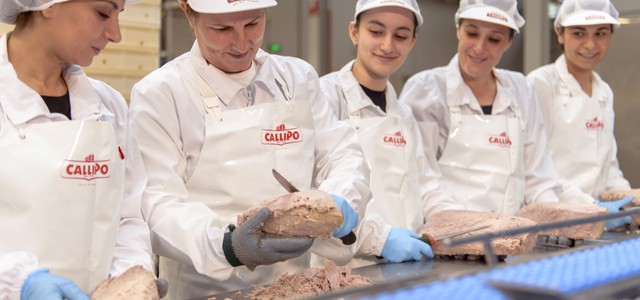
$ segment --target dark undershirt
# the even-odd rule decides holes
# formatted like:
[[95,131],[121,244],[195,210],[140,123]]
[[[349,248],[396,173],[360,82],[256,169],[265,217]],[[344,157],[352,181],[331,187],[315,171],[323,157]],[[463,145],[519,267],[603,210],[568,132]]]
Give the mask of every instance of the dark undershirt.
[[65,95],[61,96],[41,96],[48,108],[51,113],[59,113],[64,115],[71,120],[71,113],[70,104],[69,91]]
[[491,115],[492,111],[492,105],[487,105],[489,106],[481,106],[482,110],[485,116],[486,115]]
[[369,89],[362,85],[360,85],[361,87],[364,91],[367,96],[371,99],[373,103],[383,110],[385,113],[386,111],[386,98],[385,91],[376,91]]

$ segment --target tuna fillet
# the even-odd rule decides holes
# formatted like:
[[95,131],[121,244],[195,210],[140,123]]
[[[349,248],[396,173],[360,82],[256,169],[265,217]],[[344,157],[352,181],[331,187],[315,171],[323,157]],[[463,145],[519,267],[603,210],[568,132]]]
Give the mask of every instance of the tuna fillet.
[[90,295],[90,300],[123,300],[128,299],[151,300],[156,300],[160,299],[157,286],[155,281],[155,277],[152,273],[141,266],[134,266],[119,276],[109,278],[98,285]]
[[[628,196],[633,196],[633,201],[629,204],[623,207],[627,208],[640,206],[640,189],[620,189],[618,190],[612,190],[601,193],[599,199],[603,202],[609,202],[619,200]],[[632,219],[635,224],[640,224],[640,215],[632,215]]]
[[[552,203],[535,203],[526,206],[519,211],[517,215],[534,221],[538,223],[547,223],[565,220],[606,214],[606,208],[600,206],[596,204],[580,202],[556,202]],[[605,221],[584,224],[569,227],[565,227],[537,233],[537,234],[564,237],[574,239],[594,239],[598,238],[604,233],[605,227]]]
[[263,207],[267,207],[270,211],[270,215],[262,230],[267,233],[290,237],[293,236],[305,236],[315,238],[331,238],[332,231],[342,224],[343,217],[335,202],[328,193],[316,190],[309,190],[284,195],[272,200],[268,200],[263,202],[257,206],[252,207],[243,214],[238,216],[237,222],[238,227],[256,212]]
[[257,287],[244,297],[251,299],[258,299],[262,300],[269,299],[281,299],[302,298],[316,296],[331,291],[353,287],[360,287],[372,285],[374,283],[368,278],[363,276],[351,274],[351,269],[345,266],[341,267],[337,266],[330,260],[325,260],[325,264],[324,268],[310,268],[298,273],[287,273],[282,275],[274,282],[264,287]]
[[[490,227],[454,237],[459,238],[516,228],[531,226],[537,224],[533,221],[519,217],[505,215],[493,212],[485,212],[461,210],[448,210],[437,213],[429,218],[420,230],[420,234],[427,233],[433,236],[438,236],[448,234],[470,228],[485,225],[490,225]],[[525,254],[531,252],[535,246],[535,234],[520,234],[522,235],[497,238],[493,239],[491,243],[493,250],[496,255],[516,255]],[[448,247],[442,243],[444,241],[437,241],[432,247],[435,255],[485,255],[485,250],[481,242],[477,242],[460,245],[452,247]]]

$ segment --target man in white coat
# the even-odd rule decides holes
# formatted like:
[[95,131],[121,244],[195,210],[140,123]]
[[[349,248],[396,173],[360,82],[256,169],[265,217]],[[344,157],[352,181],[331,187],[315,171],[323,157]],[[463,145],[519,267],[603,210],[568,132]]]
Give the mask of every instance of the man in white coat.
[[323,89],[330,97],[330,105],[338,118],[351,124],[356,130],[371,171],[370,179],[373,198],[368,204],[365,217],[358,231],[358,241],[355,248],[356,257],[349,265],[354,267],[373,263],[377,256],[391,262],[400,262],[410,260],[420,260],[422,256],[433,257],[433,253],[428,245],[416,238],[416,233],[430,214],[446,209],[464,209],[465,207],[455,202],[444,189],[429,166],[424,152],[419,130],[408,106],[397,101],[396,94],[389,78],[405,61],[415,43],[417,30],[423,21],[418,4],[415,0],[390,1],[378,0],[359,0],[356,5],[354,19],[349,25],[349,36],[357,51],[356,59],[350,62],[339,71],[328,74],[320,79]]
[[[532,71],[527,78],[537,92],[545,122],[549,148],[553,161],[565,184],[576,186],[591,197],[588,201],[592,201],[603,192],[613,189],[631,189],[629,184],[619,167],[614,129],[613,91],[594,70],[606,55],[614,29],[621,25],[617,20],[618,12],[609,0],[565,0],[561,5],[554,23],[558,41],[564,48],[564,53],[555,62]],[[629,217],[607,221],[607,228],[614,228],[631,221]],[[596,202],[616,212],[621,205],[628,203],[630,198],[620,202],[606,203]]]
[[[197,39],[191,50],[153,72],[133,87],[131,105],[134,125],[149,178],[143,201],[143,213],[150,226],[153,251],[160,255],[160,274],[171,283],[170,295],[172,299],[185,299],[245,288],[275,280],[281,273],[298,271],[309,267],[311,238],[280,238],[262,233],[259,227],[269,214],[266,208],[234,231],[236,216],[263,200],[287,193],[272,176],[272,169],[278,170],[299,189],[319,189],[332,194],[344,217],[343,224],[332,233],[334,237],[344,237],[355,228],[370,196],[368,185],[368,170],[352,127],[335,119],[319,86],[317,74],[309,64],[297,58],[272,55],[260,50],[266,22],[266,8],[277,5],[275,0],[228,1],[190,0],[179,2]],[[328,241],[316,241],[314,248],[346,247],[335,238]]]
[[101,282],[139,264],[153,271],[148,227],[141,214],[141,197],[146,181],[141,155],[129,128],[128,108],[122,95],[105,83],[87,77],[81,68],[91,64],[94,57],[109,43],[121,41],[118,18],[125,5],[125,0],[76,1],[72,0],[13,0],[0,2],[0,22],[15,24],[14,30],[0,37],[0,167],[0,299],[83,299]]

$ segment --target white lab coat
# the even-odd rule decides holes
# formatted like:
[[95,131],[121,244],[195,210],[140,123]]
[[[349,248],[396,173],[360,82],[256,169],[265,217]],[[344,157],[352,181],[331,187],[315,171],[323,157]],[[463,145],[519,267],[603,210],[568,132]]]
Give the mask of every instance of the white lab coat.
[[[436,160],[440,159],[446,147],[448,137],[450,130],[449,106],[459,106],[462,115],[484,114],[474,95],[464,82],[459,70],[458,55],[455,55],[447,67],[440,67],[418,73],[411,77],[405,85],[400,96],[400,101],[410,106],[420,129],[426,155],[435,155]],[[535,92],[530,88],[522,74],[514,72],[495,68],[493,72],[497,79],[498,95],[508,95],[503,97],[497,96],[493,105],[492,115],[516,116],[512,102],[517,101],[526,129],[524,136],[524,169],[525,191],[522,201],[523,205],[540,201],[549,202],[559,201],[556,194],[562,191],[557,181],[558,177],[545,144],[546,139],[544,126],[537,102]],[[432,164],[431,168],[441,176],[442,174],[438,164]]]
[[548,145],[557,170],[566,184],[575,185],[590,196],[597,198],[601,192],[613,189],[629,189],[630,185],[623,175],[617,159],[617,149],[614,131],[613,92],[607,83],[603,81],[597,73],[593,72],[593,85],[592,96],[587,95],[581,88],[576,79],[569,73],[565,56],[561,55],[554,64],[550,64],[532,71],[526,78],[537,91],[549,141]]
[[[358,230],[357,255],[364,255],[365,257],[380,256],[391,227],[406,228],[417,233],[427,217],[442,210],[453,209],[465,209],[451,198],[429,166],[424,152],[419,130],[408,106],[397,101],[397,97],[392,85],[388,83],[385,92],[387,104],[385,113],[371,101],[362,89],[351,71],[354,61],[347,64],[339,71],[325,75],[320,80],[323,90],[329,97],[329,103],[338,119],[348,121],[356,114],[363,120],[377,118],[381,121],[396,117],[403,124],[396,128],[387,128],[387,131],[378,132],[373,136],[374,140],[361,144],[367,154],[367,147],[383,147],[383,136],[392,136],[396,131],[401,133],[409,149],[404,151],[408,156],[389,158],[384,162],[370,161],[373,197],[367,208],[366,215]],[[412,185],[402,185],[406,190],[400,192],[400,186],[395,188],[396,196],[405,195],[402,199],[378,199],[382,196],[376,194],[374,185],[384,185],[385,169],[391,167],[406,175],[405,181],[416,181],[416,188],[412,190]],[[361,124],[361,130],[370,130],[370,124]],[[381,178],[382,182],[374,182],[372,178]],[[362,262],[354,265],[352,261],[351,266],[360,266]],[[374,201],[378,201],[378,205],[372,206]],[[350,122],[354,126],[358,121]],[[378,172],[380,176],[375,176],[374,172]]]
[[[111,123],[116,136],[116,142],[124,152],[125,160],[124,195],[118,212],[113,212],[119,220],[116,242],[112,249],[104,249],[106,253],[112,253],[103,258],[110,267],[107,273],[102,275],[104,280],[110,275],[118,275],[134,265],[142,265],[153,271],[149,239],[149,230],[141,215],[141,195],[146,182],[146,175],[142,166],[142,160],[134,139],[130,133],[127,106],[121,94],[104,83],[88,78],[79,66],[73,65],[64,69],[64,77],[69,87],[71,110],[73,120],[94,119],[98,117],[103,121]],[[67,117],[60,114],[50,114],[46,105],[36,93],[18,79],[8,59],[7,50],[7,35],[3,35],[0,42],[0,80],[4,85],[11,87],[0,90],[0,116],[3,116],[0,125],[0,133],[27,124],[42,124],[68,121]],[[28,253],[21,249],[16,249],[12,251],[0,253],[0,299],[14,299],[19,297],[22,284],[30,272],[41,267],[48,268],[56,275],[56,266],[41,265],[37,257],[44,253]],[[19,224],[7,224],[0,220],[0,226],[20,231]],[[4,240],[3,246],[6,250],[12,241]],[[16,170],[3,170],[3,172],[15,172]],[[73,247],[74,245],[63,245],[59,247]],[[26,185],[25,189],[35,188]],[[76,224],[80,226],[89,226],[86,224]],[[60,220],[53,220],[50,222],[60,222]],[[13,124],[5,123],[10,120]]]
[[[149,181],[143,201],[143,213],[151,229],[153,250],[157,254],[192,264],[199,273],[209,276],[220,285],[235,274],[236,270],[227,262],[222,249],[222,242],[225,228],[210,225],[235,216],[222,216],[202,203],[185,201],[190,197],[186,184],[198,164],[200,157],[207,154],[201,152],[205,136],[205,110],[201,104],[201,97],[195,77],[191,59],[204,61],[196,41],[190,52],[186,53],[153,72],[135,85],[132,92],[131,109],[134,121],[134,127],[149,176]],[[346,124],[335,119],[319,87],[317,75],[310,65],[296,58],[272,55],[260,50],[255,57],[256,61],[269,61],[283,70],[282,76],[294,100],[309,100],[315,126],[315,168],[310,187],[343,196],[361,216],[370,197],[368,186],[368,171],[359,146],[355,141],[355,132]],[[216,77],[204,78],[210,86],[214,85],[223,103],[222,111],[239,109],[248,105],[248,90],[216,69],[207,74]],[[275,79],[273,75],[269,78],[260,78],[255,81],[255,106],[273,100],[277,92],[268,88]],[[336,247],[341,247],[339,240],[334,239],[327,242],[315,241],[314,250],[328,254]],[[251,178],[237,178],[247,184],[247,188],[251,188]],[[278,264],[269,266],[260,266],[256,270],[276,268]],[[219,147],[230,147],[221,141]],[[255,199],[256,204],[265,199]],[[234,286],[227,289],[243,288]]]

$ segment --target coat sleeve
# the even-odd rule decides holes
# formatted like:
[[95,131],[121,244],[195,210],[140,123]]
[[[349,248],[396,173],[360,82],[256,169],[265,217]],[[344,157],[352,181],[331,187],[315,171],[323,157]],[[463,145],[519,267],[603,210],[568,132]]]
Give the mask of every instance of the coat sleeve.
[[[369,257],[372,256],[380,256],[385,242],[392,227],[386,223],[383,219],[367,210],[364,216],[361,216],[362,220],[357,228],[354,232],[357,237],[356,243],[349,247],[349,253],[345,255],[334,255],[332,258],[340,264],[345,263],[352,255]],[[345,99],[340,86],[337,81],[338,77],[337,73],[331,73],[320,78],[320,83],[322,90],[326,97],[326,100],[335,116],[341,121],[348,119],[348,110]]]
[[305,81],[296,81],[304,83],[305,98],[312,99],[311,107],[314,120],[316,137],[314,176],[313,185],[318,189],[345,198],[357,212],[359,216],[359,226],[354,230],[357,235],[357,242],[346,248],[337,238],[325,241],[316,241],[312,250],[315,253],[340,263],[346,263],[366,240],[365,236],[359,236],[360,232],[373,224],[368,221],[366,226],[364,223],[366,206],[371,198],[371,192],[369,188],[369,169],[364,158],[355,130],[347,123],[339,120],[330,106],[331,96],[327,95],[320,85],[318,76],[310,65],[301,62],[294,68],[306,73],[299,76]]
[[125,164],[124,195],[121,205],[119,225],[117,233],[117,238],[110,270],[110,276],[116,276],[136,265],[142,265],[150,271],[154,270],[151,254],[152,254],[150,242],[149,228],[142,216],[141,208],[142,192],[148,180],[142,163],[142,159],[135,139],[131,131],[131,126],[127,104],[121,94],[100,81],[92,80],[93,85],[101,96],[105,105],[115,116],[114,124],[119,148],[123,151]]
[[409,111],[405,119],[408,121],[408,127],[411,128],[411,139],[417,141],[415,145],[416,161],[418,168],[420,190],[423,206],[423,224],[432,215],[441,211],[448,210],[463,210],[467,207],[459,203],[453,198],[441,179],[443,175],[438,171],[434,171],[434,165],[437,169],[437,162],[434,154],[428,154],[434,162],[430,162],[424,149],[420,131],[416,122]]
[[25,252],[13,252],[0,256],[0,300],[20,299],[22,286],[30,273],[40,268],[38,260],[35,255]]
[[[625,180],[622,170],[620,169],[619,162],[617,158],[617,142],[614,135],[611,156],[609,163],[609,173],[605,175],[607,175],[606,190],[617,189],[630,189],[631,187],[629,182],[626,178]],[[610,99],[614,99],[613,92],[607,84],[607,93]],[[613,106],[613,101],[611,101],[609,105]],[[613,111],[613,107],[611,110]]]
[[[189,95],[173,91],[166,85],[173,80],[158,80],[162,83],[156,83],[150,79],[136,84],[132,91],[131,107],[133,127],[133,131],[138,140],[142,158],[148,175],[148,183],[143,195],[142,208],[144,219],[148,222],[151,233],[151,242],[154,252],[160,255],[193,265],[197,271],[218,280],[225,280],[231,276],[234,268],[227,262],[222,249],[222,243],[225,229],[217,226],[221,218],[203,203],[185,201],[189,194],[186,186],[188,157],[183,148],[184,144],[181,133],[180,113],[177,108],[176,101],[188,101]],[[179,97],[186,99],[175,99]]]
[[557,194],[561,193],[560,177],[556,170],[547,146],[547,137],[544,123],[540,108],[538,97],[536,92],[519,73],[514,82],[514,86],[525,89],[523,94],[526,100],[520,102],[522,106],[523,116],[526,126],[524,153],[525,191],[525,204],[530,204],[536,202],[554,202],[559,201]]
[[348,123],[338,120],[329,106],[328,97],[320,87],[318,78],[314,70],[309,66],[306,78],[308,86],[308,98],[312,99],[312,111],[315,125],[316,137],[314,178],[314,185],[319,189],[345,198],[359,214],[361,219],[364,214],[366,205],[372,196],[369,187],[369,169],[367,165],[355,131]]

